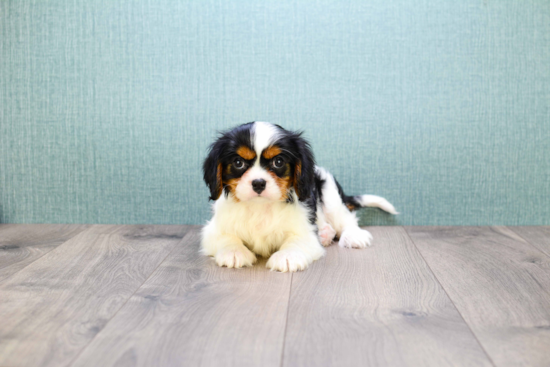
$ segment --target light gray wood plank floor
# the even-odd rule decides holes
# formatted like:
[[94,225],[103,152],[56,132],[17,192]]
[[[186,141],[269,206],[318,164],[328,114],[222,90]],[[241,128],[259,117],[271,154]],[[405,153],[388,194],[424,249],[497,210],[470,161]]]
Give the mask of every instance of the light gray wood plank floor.
[[293,279],[287,331],[284,354],[286,366],[488,366],[492,365],[475,337],[443,290],[403,229],[398,227],[378,227],[370,229],[376,241],[373,247],[362,250],[347,250],[334,246],[328,247],[328,254],[310,269],[295,275]]
[[407,227],[407,231],[474,333],[495,364],[499,366],[550,366],[550,258],[507,227]]
[[84,230],[90,226],[84,225],[40,224],[2,224],[0,227],[0,282],[18,271]]
[[536,247],[542,252],[549,256],[550,256],[550,226],[524,226],[522,227],[511,227],[512,230],[524,239]]
[[267,271],[264,258],[253,268],[239,269],[218,268],[212,260],[199,254],[200,226],[116,226],[0,225],[0,275],[7,269],[0,281],[0,366],[431,366],[550,366],[550,258],[547,252],[550,234],[545,227],[370,227],[375,239],[375,246],[362,250],[343,249],[334,244],[327,249],[327,255],[302,273],[284,274]]
[[199,234],[197,230],[185,238],[185,242],[178,246],[166,260],[76,361],[75,366],[219,366],[223,365],[240,366],[280,366],[291,278],[291,274],[283,274],[266,271],[265,261],[251,268],[241,269],[220,268],[210,259],[199,254]]
[[93,226],[60,245],[0,284],[0,366],[67,366],[105,325],[108,321],[143,283],[182,238],[188,228],[181,226]]

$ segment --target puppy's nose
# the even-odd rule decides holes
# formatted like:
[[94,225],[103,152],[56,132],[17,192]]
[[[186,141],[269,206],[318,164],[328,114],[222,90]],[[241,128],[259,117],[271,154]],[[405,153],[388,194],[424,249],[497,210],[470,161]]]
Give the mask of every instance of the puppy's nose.
[[252,181],[252,186],[254,191],[259,194],[265,190],[266,185],[266,181],[263,179],[256,179]]

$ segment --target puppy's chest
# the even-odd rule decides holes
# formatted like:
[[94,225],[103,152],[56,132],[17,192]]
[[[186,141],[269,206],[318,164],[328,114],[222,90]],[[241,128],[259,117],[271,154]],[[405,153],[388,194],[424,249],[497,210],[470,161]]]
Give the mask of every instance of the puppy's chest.
[[281,205],[269,203],[264,205],[242,205],[237,212],[239,214],[236,217],[240,223],[246,227],[247,232],[252,231],[259,235],[268,235],[274,231],[279,231],[284,230],[287,225],[285,218],[285,213],[288,212],[287,208],[281,206]]

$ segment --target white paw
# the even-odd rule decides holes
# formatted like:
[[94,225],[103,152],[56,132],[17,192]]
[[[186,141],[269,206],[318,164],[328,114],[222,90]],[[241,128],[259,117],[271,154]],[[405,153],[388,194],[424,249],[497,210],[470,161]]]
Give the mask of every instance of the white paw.
[[240,268],[246,266],[252,266],[257,260],[255,255],[249,250],[246,247],[242,246],[242,248],[238,247],[233,247],[223,248],[218,251],[215,256],[215,260],[217,264],[221,267],[225,266],[229,268]]
[[332,241],[336,235],[336,232],[330,224],[326,223],[323,228],[319,230],[319,238],[322,245],[326,247],[327,246],[331,245]]
[[346,248],[364,248],[371,245],[373,237],[369,232],[358,227],[351,227],[346,229],[345,229],[340,238],[339,242],[339,246]]
[[309,264],[308,260],[306,256],[302,251],[293,249],[284,249],[278,251],[271,255],[266,265],[266,267],[272,270],[283,272],[294,272],[306,269]]

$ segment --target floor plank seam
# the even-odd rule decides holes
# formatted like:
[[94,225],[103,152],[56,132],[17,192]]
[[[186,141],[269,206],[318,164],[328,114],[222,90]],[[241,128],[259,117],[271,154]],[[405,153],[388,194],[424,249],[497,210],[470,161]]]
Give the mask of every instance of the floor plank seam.
[[168,253],[156,267],[151,272],[146,278],[127,299],[121,306],[105,324],[103,327],[88,343],[66,366],[71,366],[77,361],[80,356],[92,343],[95,339],[107,326],[118,314],[126,305],[130,299],[134,296],[156,271],[175,250],[187,237],[191,235],[192,231],[191,232],[192,226],[187,226],[188,230],[179,242],[175,245],[173,249],[168,252]]
[[469,324],[465,319],[453,300],[432,269],[430,265],[426,260],[424,256],[412,238],[406,228],[403,225],[402,227],[407,236],[414,246],[416,250],[428,268],[430,272],[441,288],[445,293],[455,309],[460,316],[463,321],[470,331],[472,335],[477,342],[481,349],[485,354],[492,365],[496,367],[495,363],[487,351],[474,332]]
[[77,233],[73,236],[69,238],[55,247],[51,249],[51,250],[44,253],[40,256],[31,262],[7,277],[7,278],[0,280],[0,288],[2,287],[2,283],[4,283],[11,278],[29,266],[45,256],[46,255],[51,253],[51,252],[56,250],[67,243],[69,241],[73,239],[77,236],[87,232],[93,227],[96,225],[91,225],[90,227],[82,231]]
[[549,258],[550,258],[550,255],[549,255],[540,249],[535,245],[533,244],[523,236],[519,233],[513,229],[513,226],[504,226],[513,232],[515,234],[522,239],[528,244],[532,247],[536,249],[539,253],[541,253],[545,256]]
[[290,304],[292,293],[292,286],[294,274],[292,272],[291,274],[291,279],[289,287],[289,294],[287,304],[286,317],[285,322],[285,326],[283,334],[283,344],[282,348],[281,355],[280,367],[283,367],[284,361],[284,356],[286,341],[286,336],[288,328],[288,322],[289,316]]

